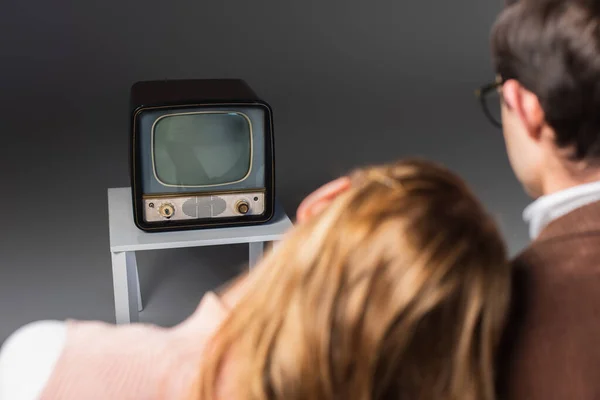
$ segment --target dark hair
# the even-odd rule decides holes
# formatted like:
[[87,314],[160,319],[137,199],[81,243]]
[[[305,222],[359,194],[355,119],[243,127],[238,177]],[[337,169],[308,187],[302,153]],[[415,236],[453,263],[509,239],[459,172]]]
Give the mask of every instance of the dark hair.
[[495,70],[505,80],[514,79],[537,96],[548,124],[556,131],[556,144],[562,148],[572,147],[574,160],[590,159],[600,160],[600,0],[506,0],[507,5],[496,21],[492,31],[491,43]]

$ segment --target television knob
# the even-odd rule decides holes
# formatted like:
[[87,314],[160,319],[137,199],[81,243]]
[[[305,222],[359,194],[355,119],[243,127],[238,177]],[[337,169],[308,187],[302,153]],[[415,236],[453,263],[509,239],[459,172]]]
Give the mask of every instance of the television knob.
[[174,208],[173,204],[168,203],[164,203],[166,204],[162,204],[159,208],[159,214],[164,217],[166,218],[170,218],[174,215],[175,211],[175,206]]
[[241,214],[246,214],[249,212],[250,208],[248,202],[244,201],[239,201],[241,202],[238,202],[236,207],[238,212]]

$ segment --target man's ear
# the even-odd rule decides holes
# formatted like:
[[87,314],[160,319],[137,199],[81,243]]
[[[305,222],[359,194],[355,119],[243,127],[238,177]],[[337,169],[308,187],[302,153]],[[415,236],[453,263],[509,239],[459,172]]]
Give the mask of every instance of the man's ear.
[[307,220],[321,211],[333,200],[339,195],[351,187],[351,182],[349,177],[341,177],[330,182],[320,187],[305,198],[301,203],[297,211],[297,222],[301,223]]
[[518,81],[512,79],[507,81],[503,84],[501,94],[507,108],[516,114],[519,118],[532,138],[537,140],[540,136],[542,128],[545,123],[545,116],[542,108],[536,95],[523,87]]

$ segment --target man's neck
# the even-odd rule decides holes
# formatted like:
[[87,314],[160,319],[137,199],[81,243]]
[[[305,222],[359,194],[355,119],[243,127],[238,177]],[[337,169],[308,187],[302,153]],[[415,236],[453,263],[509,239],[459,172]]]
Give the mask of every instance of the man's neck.
[[577,186],[593,182],[600,181],[600,166],[585,164],[582,162],[576,163],[570,162],[554,167],[556,168],[547,168],[545,176],[543,179],[542,191],[541,196],[548,195]]

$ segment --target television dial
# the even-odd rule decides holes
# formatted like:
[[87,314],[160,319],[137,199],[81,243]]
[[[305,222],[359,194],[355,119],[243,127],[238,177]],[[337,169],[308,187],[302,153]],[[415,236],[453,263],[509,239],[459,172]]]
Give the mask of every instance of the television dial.
[[241,201],[239,201],[236,206],[237,211],[241,214],[247,214],[249,211],[250,210],[249,203],[243,200]]
[[159,211],[160,215],[166,218],[170,218],[174,215],[175,211],[175,209],[174,205],[169,203],[164,203],[166,204],[162,204],[159,208]]

